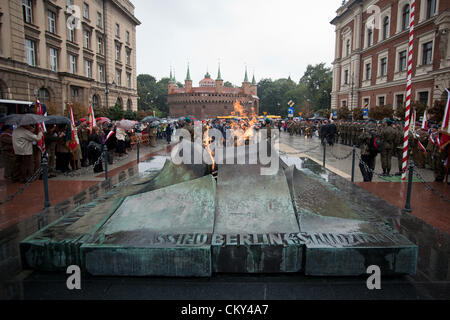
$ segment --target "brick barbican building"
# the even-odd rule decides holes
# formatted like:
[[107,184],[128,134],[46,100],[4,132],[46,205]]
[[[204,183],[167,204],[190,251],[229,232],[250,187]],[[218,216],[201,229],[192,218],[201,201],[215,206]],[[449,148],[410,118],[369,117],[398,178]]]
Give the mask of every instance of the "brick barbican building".
[[[134,17],[134,5],[128,0],[0,0],[0,99],[33,101],[37,98],[44,103],[52,102],[57,106],[59,113],[63,112],[66,103],[76,101],[86,106],[91,104],[95,107],[110,107],[117,103],[128,109],[137,110],[136,51],[136,26],[141,23]],[[68,23],[74,16],[79,23],[75,28],[69,28]]]
[[[335,59],[333,63],[332,109],[347,106],[350,110],[356,107],[372,107],[382,105],[389,105],[395,109],[405,103],[406,93],[409,29],[410,4],[409,0],[382,0],[378,1],[360,0],[349,0],[337,10],[337,15],[331,22],[336,28]],[[442,0],[416,0],[414,45],[412,71],[412,101],[419,101],[431,107],[436,100],[447,100],[445,89],[450,87],[450,1]],[[375,22],[375,28],[370,28],[372,18]]]
[[180,88],[176,85],[176,81],[170,74],[170,80],[168,90],[168,101],[170,117],[175,118],[191,115],[199,119],[213,119],[219,116],[230,115],[234,110],[233,103],[237,100],[245,107],[247,112],[252,112],[252,107],[257,115],[259,111],[259,99],[257,95],[257,87],[254,76],[251,83],[248,81],[247,70],[245,72],[245,78],[241,88],[224,87],[219,66],[217,79],[213,80],[208,72],[206,73],[205,78],[201,80],[198,87],[193,87],[188,66],[187,74],[184,87]]

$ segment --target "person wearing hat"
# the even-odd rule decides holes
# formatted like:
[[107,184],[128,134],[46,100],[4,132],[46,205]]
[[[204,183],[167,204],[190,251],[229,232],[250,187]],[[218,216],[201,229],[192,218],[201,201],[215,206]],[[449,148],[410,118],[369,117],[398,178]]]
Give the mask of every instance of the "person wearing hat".
[[403,170],[402,166],[403,160],[403,149],[404,135],[404,131],[403,127],[404,127],[401,122],[398,122],[393,125],[393,129],[394,128],[396,133],[395,138],[395,145],[394,154],[397,158],[398,166],[398,171],[395,176],[399,176],[402,175],[402,170]]
[[157,124],[153,122],[153,123],[150,124],[149,134],[150,142],[150,146],[152,147],[156,147],[157,128]]
[[191,136],[191,142],[194,142],[194,128],[192,124],[192,119],[190,117],[186,117],[185,119],[186,125],[185,129],[188,130]]
[[269,118],[266,118],[265,121],[265,128],[267,132],[267,137],[268,141],[271,141],[271,132],[272,128],[271,121]]
[[386,126],[381,129],[381,138],[383,142],[383,147],[381,153],[381,159],[383,171],[383,176],[390,176],[391,164],[392,155],[395,143],[396,133],[395,129],[392,127],[393,121],[390,119],[386,119]]

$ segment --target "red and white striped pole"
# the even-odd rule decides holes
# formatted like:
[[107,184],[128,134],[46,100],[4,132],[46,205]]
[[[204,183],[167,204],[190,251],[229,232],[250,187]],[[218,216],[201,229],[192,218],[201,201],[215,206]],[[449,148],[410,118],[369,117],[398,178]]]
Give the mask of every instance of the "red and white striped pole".
[[414,35],[414,28],[415,6],[415,0],[410,0],[410,22],[409,43],[408,62],[407,83],[406,92],[407,90],[406,99],[405,124],[404,131],[403,159],[402,166],[402,180],[404,181],[406,180],[408,161],[408,143],[410,123],[410,114],[411,96],[412,74],[413,45]]

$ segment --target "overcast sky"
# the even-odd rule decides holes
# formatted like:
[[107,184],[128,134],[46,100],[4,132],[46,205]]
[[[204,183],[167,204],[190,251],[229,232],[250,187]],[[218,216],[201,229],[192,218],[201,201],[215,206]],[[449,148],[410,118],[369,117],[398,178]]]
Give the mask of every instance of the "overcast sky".
[[223,79],[239,86],[244,78],[245,68],[247,64],[250,82],[254,70],[256,81],[265,78],[287,78],[290,74],[292,79],[297,82],[303,74],[308,64],[316,64],[324,62],[330,67],[334,56],[335,28],[329,23],[334,17],[342,0],[131,0],[136,7],[135,15],[142,23],[137,29],[137,72],[150,74],[159,79],[169,76],[170,66],[175,69],[177,80],[184,83],[188,61],[194,86],[203,78],[208,67],[211,76],[216,79],[219,59]]

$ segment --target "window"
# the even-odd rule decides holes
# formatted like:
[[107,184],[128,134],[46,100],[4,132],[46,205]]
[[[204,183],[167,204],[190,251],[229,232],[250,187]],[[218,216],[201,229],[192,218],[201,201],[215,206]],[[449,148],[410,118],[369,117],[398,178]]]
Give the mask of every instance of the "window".
[[384,96],[380,96],[379,98],[378,96],[378,106],[384,106],[385,104],[385,98]]
[[366,80],[370,80],[371,78],[371,63],[367,63],[366,66]]
[[126,31],[126,43],[130,43],[130,35],[129,31]]
[[102,65],[98,65],[98,74],[99,78],[97,79],[101,82],[104,82],[104,66]]
[[344,72],[344,84],[348,84],[349,76],[349,72],[350,71],[346,70]]
[[97,95],[93,95],[92,100],[92,107],[95,109],[99,108],[99,97]]
[[70,55],[69,53],[69,61],[70,67],[70,71],[72,74],[76,74],[77,69],[76,62],[76,57],[74,55]]
[[86,77],[91,78],[92,78],[92,62],[88,60],[85,60],[85,71]]
[[97,26],[101,28],[103,23],[102,22],[102,14],[99,12],[97,12]]
[[128,50],[127,49],[126,56],[126,64],[129,65],[131,64],[131,52]]
[[32,66],[36,66],[36,42],[28,39],[25,40],[26,44],[26,53],[27,61],[28,65]]
[[121,49],[120,44],[116,44],[116,60],[120,60],[120,53]]
[[119,37],[120,35],[120,28],[119,24],[116,24],[116,28],[115,29],[116,33],[116,37]]
[[419,102],[425,105],[428,105],[428,99],[429,95],[428,91],[423,91],[425,92],[419,92]]
[[369,98],[364,98],[363,101],[363,107],[365,108],[369,107]]
[[85,3],[83,3],[83,16],[84,18],[89,19],[89,5]]
[[50,64],[50,69],[53,71],[57,71],[58,67],[58,52],[57,50],[53,48],[49,48]]
[[75,29],[68,29],[68,38],[70,42],[75,42]]
[[383,77],[387,75],[387,58],[383,58],[379,61],[381,62],[380,67],[380,76]]
[[121,86],[121,70],[117,69],[116,70],[116,83],[117,81],[116,85],[118,86]]
[[425,65],[431,64],[432,60],[432,52],[433,42],[431,41],[424,44],[423,45],[423,51],[422,60],[422,64]]
[[131,88],[131,74],[129,73],[127,73],[127,87],[130,88]]
[[346,55],[349,56],[350,54],[350,40],[347,40],[346,45]]
[[383,21],[383,40],[386,40],[389,36],[389,17],[385,17]]
[[404,103],[404,96],[403,94],[399,94],[397,95],[396,96],[396,108],[403,107]]
[[367,45],[368,47],[372,46],[373,42],[373,29],[369,28],[368,30],[367,37],[368,37],[367,41]]
[[408,4],[403,7],[402,16],[402,29],[403,31],[408,29],[409,28],[410,10],[410,5]]
[[99,54],[103,54],[103,38],[99,37],[98,40],[98,52]]
[[24,21],[28,23],[33,23],[33,15],[32,0],[22,0],[23,14]]
[[71,87],[71,95],[74,100],[78,100],[77,99],[79,96],[79,89],[75,87]]
[[345,108],[347,107],[347,102],[348,101],[344,100],[342,102],[342,107]]
[[132,103],[130,99],[128,99],[127,102],[127,110],[131,111],[132,107],[131,109],[132,106]]
[[84,33],[84,47],[89,49],[90,47],[90,37],[91,35],[90,31],[85,30]]
[[399,71],[402,72],[406,70],[407,64],[407,52],[406,50],[399,52]]
[[56,32],[56,14],[52,11],[49,10],[48,13],[48,31],[51,33],[55,34]]
[[436,0],[427,0],[427,16],[426,14],[427,19],[428,19],[434,16],[436,12]]
[[50,95],[49,91],[45,88],[40,88],[38,92],[39,101],[44,104],[47,104],[50,100]]

